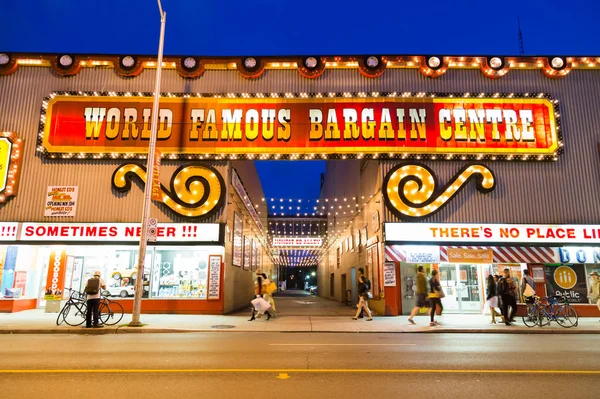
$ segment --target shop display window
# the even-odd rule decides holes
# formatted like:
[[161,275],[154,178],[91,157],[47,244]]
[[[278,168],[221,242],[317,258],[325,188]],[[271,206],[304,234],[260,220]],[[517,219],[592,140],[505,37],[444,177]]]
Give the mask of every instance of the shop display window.
[[[38,307],[44,307],[46,303],[47,286],[50,255],[57,249],[64,250],[66,255],[64,267],[63,287],[57,292],[66,300],[70,294],[66,287],[81,292],[89,278],[93,278],[94,272],[99,271],[106,285],[105,295],[125,299],[134,297],[138,256],[138,246],[36,246],[16,245],[14,246],[0,246],[0,299],[27,298],[38,298]],[[210,255],[224,255],[222,246],[180,247],[148,246],[143,277],[144,298],[184,298],[207,299],[208,281],[208,264]]]
[[0,246],[0,298],[8,299],[33,298],[37,297],[37,288],[41,272],[36,262],[38,254],[36,248],[24,246]]
[[154,259],[155,262],[152,277],[152,296],[159,298],[190,298],[207,299],[208,272],[208,260],[209,252],[205,250],[195,250],[168,249],[156,248]]

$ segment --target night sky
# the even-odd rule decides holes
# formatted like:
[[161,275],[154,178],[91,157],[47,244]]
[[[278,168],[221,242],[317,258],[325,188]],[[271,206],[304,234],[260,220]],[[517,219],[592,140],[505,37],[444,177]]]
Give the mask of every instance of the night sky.
[[[460,0],[427,2],[334,0],[311,2],[268,0],[243,1],[237,0],[163,0],[163,7],[167,12],[165,55],[306,55],[371,54],[507,55],[518,54],[517,16],[520,16],[526,55],[600,55],[600,43],[596,20],[600,9],[599,2],[575,0],[570,1],[542,0],[489,2]],[[30,0],[26,1],[0,0],[0,12],[3,27],[0,36],[0,51],[123,54],[157,54],[160,21],[156,2],[151,0]],[[267,162],[258,165],[266,197],[318,198],[320,173],[324,171],[324,163],[320,161],[297,163]]]

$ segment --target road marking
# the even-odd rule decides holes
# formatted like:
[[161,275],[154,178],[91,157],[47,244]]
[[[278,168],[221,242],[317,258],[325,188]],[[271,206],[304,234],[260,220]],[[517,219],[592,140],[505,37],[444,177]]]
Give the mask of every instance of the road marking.
[[289,374],[287,373],[279,373],[279,374],[276,378],[283,380],[286,380],[290,378]]
[[331,344],[327,344],[323,343],[323,344],[293,343],[290,343],[288,344],[268,344],[271,346],[414,346],[417,344],[377,344],[367,343],[361,344],[363,343],[353,344],[337,344],[333,343]]
[[600,375],[600,370],[492,370],[488,369],[476,370],[467,369],[461,370],[431,369],[287,369],[284,368],[280,369],[28,369],[0,370],[0,374],[109,374],[113,374],[172,373],[287,373],[303,373],[307,374],[312,373],[355,373],[378,374],[410,374],[429,373],[452,374],[562,374]]

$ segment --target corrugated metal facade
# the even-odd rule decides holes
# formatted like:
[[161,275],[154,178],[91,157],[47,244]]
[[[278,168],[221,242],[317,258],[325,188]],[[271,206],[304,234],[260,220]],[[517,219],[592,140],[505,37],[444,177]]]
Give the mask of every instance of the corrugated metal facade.
[[[498,80],[485,78],[479,70],[450,70],[438,79],[425,78],[418,70],[389,69],[380,78],[372,79],[361,76],[356,69],[327,70],[319,79],[304,79],[296,70],[268,70],[257,80],[246,80],[236,71],[207,71],[197,80],[182,79],[175,70],[163,70],[162,92],[243,93],[266,92],[353,92],[390,91],[468,92],[549,93],[559,100],[565,147],[565,153],[554,163],[520,162],[488,162],[497,177],[498,185],[495,191],[487,195],[477,193],[472,183],[441,211],[426,220],[435,222],[599,223],[600,177],[597,146],[600,133],[600,72],[576,70],[563,79],[548,79],[538,70],[514,70]],[[0,220],[43,221],[43,205],[47,185],[76,185],[80,187],[77,217],[67,221],[138,221],[143,193],[138,185],[127,195],[115,194],[110,187],[110,177],[121,161],[53,161],[36,156],[35,149],[42,98],[53,91],[69,90],[82,91],[153,91],[155,71],[146,70],[137,78],[122,78],[111,68],[85,68],[76,76],[65,78],[57,76],[49,67],[21,67],[14,75],[0,77],[0,129],[15,132],[24,139],[23,165],[19,195],[0,209]],[[428,162],[443,184],[460,168],[462,162]],[[176,220],[169,210],[153,206],[152,213],[162,221]],[[163,185],[171,172],[183,161],[168,163],[164,168]],[[394,165],[394,161],[386,161],[382,163],[383,173]],[[226,162],[216,165],[226,179]],[[387,212],[384,221],[394,221],[394,217]],[[220,220],[221,215],[215,215],[212,220]]]

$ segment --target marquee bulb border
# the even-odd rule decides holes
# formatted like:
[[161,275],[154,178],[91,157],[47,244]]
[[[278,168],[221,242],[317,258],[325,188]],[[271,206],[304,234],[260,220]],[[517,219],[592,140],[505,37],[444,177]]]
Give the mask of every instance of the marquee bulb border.
[[[465,153],[449,154],[429,154],[402,152],[381,153],[377,152],[326,154],[208,154],[202,153],[192,154],[178,154],[165,152],[161,155],[163,159],[196,161],[207,160],[221,161],[234,160],[293,160],[364,159],[437,160],[457,161],[514,161],[557,161],[559,155],[563,154],[564,147],[559,108],[559,100],[546,93],[487,93],[413,92],[322,92],[310,93],[306,92],[268,93],[183,93],[161,92],[161,97],[180,98],[230,98],[234,99],[265,98],[284,98],[288,99],[319,98],[407,98],[416,100],[428,97],[433,98],[480,98],[509,99],[528,98],[546,99],[552,102],[558,141],[558,149],[551,155],[524,154],[520,155],[472,154]],[[154,93],[150,92],[80,91],[54,91],[42,100],[36,151],[42,155],[51,159],[119,159],[144,160],[148,158],[146,153],[61,153],[49,153],[43,145],[47,110],[49,101],[56,96],[124,97],[153,97]]]

